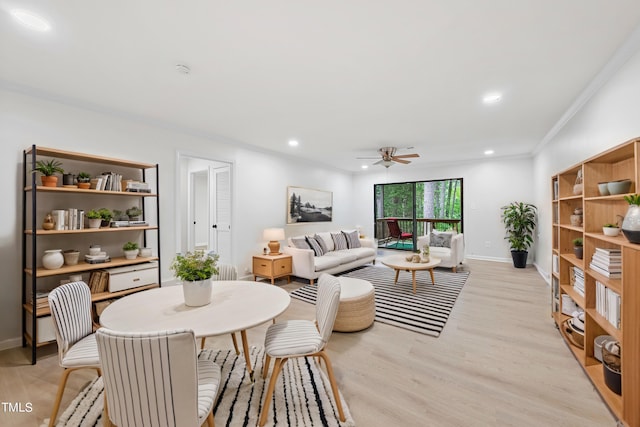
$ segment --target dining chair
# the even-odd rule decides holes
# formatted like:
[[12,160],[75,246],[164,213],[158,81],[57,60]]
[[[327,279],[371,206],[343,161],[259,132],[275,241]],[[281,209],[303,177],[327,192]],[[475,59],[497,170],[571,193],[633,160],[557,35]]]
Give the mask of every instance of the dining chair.
[[57,287],[49,293],[48,299],[57,342],[59,364],[64,370],[59,385],[49,423],[49,427],[54,425],[66,384],[70,373],[79,369],[95,369],[100,377],[101,373],[98,352],[93,326],[91,307],[91,294],[88,286],[85,282],[79,281],[62,285]]
[[397,247],[400,242],[406,240],[413,239],[413,234],[408,232],[403,232],[400,228],[397,219],[387,219],[387,223],[389,231],[391,237],[396,239],[396,243],[395,246]]
[[206,420],[209,426],[214,427],[213,409],[220,387],[221,369],[213,360],[214,352],[198,352],[194,331],[186,329],[136,333],[115,331],[101,327],[96,333],[96,337],[103,375],[105,394],[105,420],[120,427],[137,426],[201,426]]
[[[238,276],[237,269],[234,265],[222,264],[217,267],[218,271],[218,275],[212,276],[212,280],[223,280],[227,281],[229,280],[236,281]],[[231,335],[235,352],[238,356],[240,353],[235,333],[232,332]],[[202,350],[205,346],[206,337],[201,337],[201,348]]]
[[338,310],[340,295],[340,281],[335,277],[328,274],[322,274],[318,281],[318,285],[316,305],[316,321],[302,320],[289,320],[270,325],[265,335],[265,361],[263,369],[263,378],[266,379],[268,372],[271,358],[275,358],[274,366],[259,420],[259,425],[262,426],[266,423],[276,382],[284,364],[288,359],[298,357],[317,357],[324,360],[338,411],[340,420],[344,422],[345,418],[331,362],[325,349],[331,335]]

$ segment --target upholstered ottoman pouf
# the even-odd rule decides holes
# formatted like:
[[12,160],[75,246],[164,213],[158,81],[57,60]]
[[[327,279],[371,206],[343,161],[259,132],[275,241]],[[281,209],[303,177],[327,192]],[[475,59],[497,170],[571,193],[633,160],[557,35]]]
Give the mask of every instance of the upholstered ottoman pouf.
[[353,332],[362,330],[368,327],[373,323],[375,316],[375,294],[373,285],[369,282],[365,280],[345,277],[339,277],[341,288],[340,302],[333,330],[340,332]]

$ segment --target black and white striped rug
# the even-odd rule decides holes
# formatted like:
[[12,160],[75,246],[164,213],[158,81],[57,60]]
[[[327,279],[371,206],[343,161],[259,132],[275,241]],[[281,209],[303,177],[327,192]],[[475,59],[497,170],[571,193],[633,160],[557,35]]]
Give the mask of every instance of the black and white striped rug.
[[[341,400],[346,422],[340,423],[332,391],[327,377],[311,358],[293,358],[286,362],[275,388],[275,392],[266,426],[299,426],[350,427],[355,425],[342,395]],[[270,377],[263,381],[261,374],[264,360],[263,349],[251,348],[251,361],[255,371],[255,382],[251,383],[246,369],[243,355],[237,356],[233,350],[214,350],[207,348],[203,351],[211,351],[215,353],[215,362],[221,366],[221,390],[214,410],[215,426],[256,426]],[[97,427],[102,426],[103,396],[103,387],[102,378],[98,378],[86,387],[60,416],[56,425],[60,427]],[[42,426],[46,426],[49,419],[45,419]],[[270,363],[272,370],[274,362]]]
[[[413,295],[411,272],[400,272],[398,283],[394,285],[395,271],[386,267],[366,266],[340,275],[369,281],[374,285],[376,309],[375,320],[435,337],[439,336],[444,327],[459,294],[468,278],[469,272],[460,272],[454,273],[449,270],[434,269],[435,286],[431,283],[431,279],[428,271],[418,271],[416,275],[417,291]],[[290,293],[292,297],[311,303],[315,303],[317,289],[316,285],[306,285]]]

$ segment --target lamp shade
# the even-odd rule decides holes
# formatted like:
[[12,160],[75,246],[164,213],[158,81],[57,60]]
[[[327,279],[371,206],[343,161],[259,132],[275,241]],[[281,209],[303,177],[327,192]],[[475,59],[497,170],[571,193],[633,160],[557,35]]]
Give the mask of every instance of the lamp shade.
[[271,241],[275,241],[284,240],[285,236],[284,229],[280,228],[268,228],[264,230],[263,235],[264,240]]

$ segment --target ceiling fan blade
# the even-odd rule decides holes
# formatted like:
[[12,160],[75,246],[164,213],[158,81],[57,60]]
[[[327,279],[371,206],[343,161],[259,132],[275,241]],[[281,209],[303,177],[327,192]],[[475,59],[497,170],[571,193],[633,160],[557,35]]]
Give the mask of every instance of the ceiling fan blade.
[[381,157],[379,156],[371,156],[367,157],[356,157],[356,159],[378,159]]
[[394,157],[391,158],[391,160],[395,161],[395,162],[403,164],[408,164],[412,162],[407,160],[401,159],[400,159],[394,156]]
[[413,154],[409,154],[399,155],[393,156],[393,158],[413,158],[420,157],[419,154],[415,153],[411,153]]
[[378,161],[373,163],[373,165],[376,165],[381,164],[385,161],[384,160],[380,160]]

